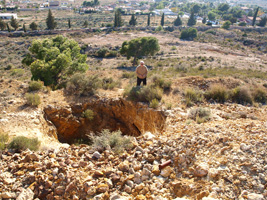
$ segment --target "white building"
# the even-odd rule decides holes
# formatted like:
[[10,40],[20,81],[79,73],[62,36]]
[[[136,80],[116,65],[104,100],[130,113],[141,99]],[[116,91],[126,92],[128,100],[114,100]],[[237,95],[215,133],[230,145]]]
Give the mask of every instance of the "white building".
[[0,18],[3,19],[11,19],[13,15],[13,17],[16,19],[18,18],[16,13],[0,13]]

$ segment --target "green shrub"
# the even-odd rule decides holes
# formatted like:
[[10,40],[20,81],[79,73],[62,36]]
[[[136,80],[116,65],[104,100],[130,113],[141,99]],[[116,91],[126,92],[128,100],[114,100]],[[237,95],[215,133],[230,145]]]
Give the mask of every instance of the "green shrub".
[[108,78],[104,78],[102,81],[102,88],[106,90],[109,90],[107,89],[111,90],[120,85],[120,84],[119,82],[115,82],[112,77]]
[[103,48],[99,49],[96,53],[97,57],[103,58],[107,56],[105,55],[110,51],[106,48]]
[[190,110],[188,116],[189,118],[194,120],[198,122],[196,123],[202,123],[208,121],[210,119],[210,115],[211,115],[210,109],[201,107],[197,107],[199,108],[194,108]]
[[117,51],[108,51],[108,54],[107,52],[106,57],[117,57],[118,53]]
[[11,64],[8,64],[7,67],[3,68],[6,70],[10,70],[15,67]]
[[97,150],[101,152],[110,147],[115,153],[120,153],[124,151],[126,148],[126,150],[132,148],[132,142],[131,144],[132,138],[128,136],[123,136],[121,135],[121,131],[117,131],[111,132],[110,131],[106,129],[107,130],[103,130],[99,136],[92,136],[91,134],[92,145],[93,149]]
[[252,104],[253,98],[252,100],[252,96],[249,89],[245,87],[238,87],[234,89],[233,88],[231,95],[231,97],[232,101],[240,104]]
[[248,24],[245,22],[241,22],[237,25],[242,26],[246,26]]
[[158,31],[163,31],[163,27],[162,26],[158,26],[155,30],[155,31],[160,32]]
[[267,88],[267,83],[265,83],[264,82],[263,87]]
[[126,79],[131,78],[135,77],[135,73],[133,72],[123,72],[122,77],[123,78],[128,78]]
[[193,89],[194,88],[187,88],[184,93],[185,99],[185,103],[187,107],[191,107],[194,103],[199,103],[203,102],[203,95],[201,91]]
[[86,76],[85,74],[81,74],[77,73],[79,74],[74,74],[67,82],[66,88],[66,92],[69,94],[71,94],[83,96],[90,96],[95,94],[97,89],[101,87],[101,82],[99,78],[95,75],[96,76]]
[[165,79],[158,75],[154,75],[152,78],[152,81],[154,86],[162,88],[164,92],[169,91],[171,88],[171,83],[173,82],[169,81],[166,81]]
[[253,92],[253,97],[254,101],[260,103],[265,104],[267,101],[267,94],[265,89],[263,88],[256,88]]
[[39,142],[38,138],[28,138],[24,136],[18,136],[14,138],[13,139],[8,145],[9,150],[10,149],[14,149],[16,151],[22,151],[28,149],[34,151],[38,150],[40,145],[40,140]]
[[223,23],[222,28],[225,29],[229,29],[231,24],[233,24],[229,21],[227,21]]
[[143,87],[138,86],[136,87],[131,87],[133,88],[129,91],[126,90],[124,94],[125,97],[126,95],[128,99],[134,101],[140,102],[144,102],[148,103],[152,101],[153,99],[157,99],[159,101],[161,100],[163,92],[161,88],[151,86],[147,86]]
[[41,81],[31,81],[29,84],[29,91],[37,91],[42,89],[43,87],[43,82]]
[[13,69],[11,75],[11,76],[15,76],[19,77],[23,76],[24,72],[24,70],[22,69]]
[[195,28],[190,27],[190,28],[183,30],[182,30],[181,34],[180,39],[188,40],[192,40],[197,37],[197,29]]
[[220,84],[215,84],[211,86],[209,90],[205,93],[205,97],[209,100],[211,99],[215,101],[220,103],[224,103],[228,99],[229,95],[228,95],[229,93],[226,87]]
[[89,120],[93,120],[94,119],[94,115],[95,115],[93,111],[94,110],[88,109],[87,109],[82,113],[82,117],[83,117]]
[[152,108],[157,109],[159,106],[159,101],[156,99],[154,99],[151,101],[149,106]]
[[41,97],[37,94],[34,94],[26,93],[25,97],[26,97],[27,104],[31,106],[37,106],[41,103],[40,98]]
[[0,151],[5,149],[6,148],[6,144],[8,141],[9,137],[7,133],[4,133],[0,132]]

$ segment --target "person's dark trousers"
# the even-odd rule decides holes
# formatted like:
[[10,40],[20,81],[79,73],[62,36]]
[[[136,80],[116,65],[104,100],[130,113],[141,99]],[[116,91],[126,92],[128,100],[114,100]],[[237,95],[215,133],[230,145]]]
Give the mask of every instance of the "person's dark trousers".
[[142,79],[141,80],[138,76],[137,79],[137,86],[140,86],[143,81],[143,85],[146,85],[146,78]]

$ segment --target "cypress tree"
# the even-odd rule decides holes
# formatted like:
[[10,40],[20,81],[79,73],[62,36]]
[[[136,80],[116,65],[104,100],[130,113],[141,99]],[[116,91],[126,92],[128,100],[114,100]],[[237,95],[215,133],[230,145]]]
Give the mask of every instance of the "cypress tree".
[[182,25],[182,21],[179,15],[178,15],[174,22],[174,26],[181,26]]
[[68,19],[68,24],[69,30],[71,27],[71,21],[72,20]]
[[256,21],[257,15],[258,15],[259,7],[258,7],[255,12],[253,17],[252,26],[254,26]]
[[163,28],[164,24],[164,19],[165,17],[163,12],[161,20],[161,25]]
[[133,26],[137,25],[137,20],[136,22],[137,17],[136,19],[135,14],[132,14],[131,18],[129,22],[129,25]]
[[205,16],[202,21],[203,24],[206,24],[207,20]]
[[147,26],[150,26],[150,14],[149,12],[147,22]]
[[11,25],[16,31],[17,29],[19,26],[19,25],[16,19],[12,16],[11,21]]
[[115,12],[114,27],[121,27],[123,23],[122,24],[121,13],[119,9],[118,8]]
[[57,24],[54,19],[54,15],[53,17],[51,10],[49,8],[48,16],[46,20],[47,28],[49,30],[54,30],[55,29]]
[[191,14],[187,24],[188,26],[192,26],[196,24],[195,15],[194,17],[194,12],[191,12]]
[[24,25],[23,23],[23,28],[24,32],[27,32],[26,27],[25,23]]
[[86,20],[83,25],[86,29],[87,28],[89,24],[87,20]]

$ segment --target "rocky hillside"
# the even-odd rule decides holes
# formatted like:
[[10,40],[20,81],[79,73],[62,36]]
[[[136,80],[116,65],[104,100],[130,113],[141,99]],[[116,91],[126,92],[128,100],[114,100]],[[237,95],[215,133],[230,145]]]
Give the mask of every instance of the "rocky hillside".
[[[28,150],[18,153],[6,150],[0,153],[0,198],[5,199],[139,199],[238,199],[260,200],[267,198],[267,174],[266,170],[267,166],[266,153],[267,137],[266,106],[256,107],[225,103],[226,104],[211,104],[203,103],[201,107],[209,107],[211,114],[209,122],[199,124],[188,117],[191,109],[196,109],[179,106],[163,112],[167,116],[164,129],[158,129],[152,133],[147,130],[143,130],[143,134],[132,139],[132,149],[117,154],[108,148],[102,151],[98,151],[90,146],[84,144],[77,146],[57,143],[55,132],[56,125],[47,123],[43,111],[45,107],[56,108],[59,100],[62,106],[68,106],[68,102],[64,98],[61,91],[53,91],[49,93],[42,93],[42,104],[37,108],[25,107],[25,101],[22,97],[26,91],[25,83],[14,81],[2,81],[0,85],[1,93],[1,129],[14,135],[38,136],[42,141],[42,150],[35,152]],[[52,116],[65,121],[72,118],[67,116],[61,117],[56,114]],[[79,120],[79,115],[73,111],[71,117]],[[164,167],[160,165],[168,161],[169,165]],[[47,132],[51,136],[45,136]]]

